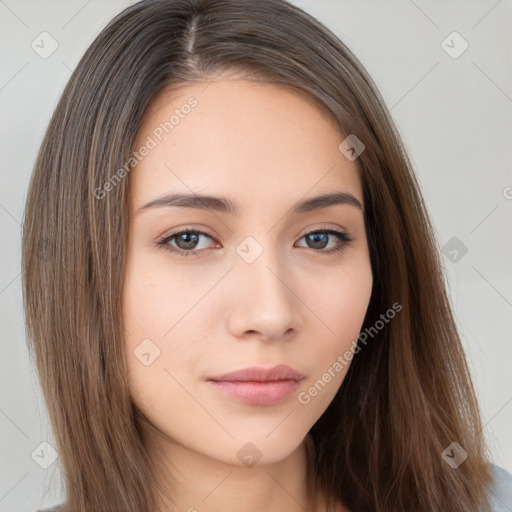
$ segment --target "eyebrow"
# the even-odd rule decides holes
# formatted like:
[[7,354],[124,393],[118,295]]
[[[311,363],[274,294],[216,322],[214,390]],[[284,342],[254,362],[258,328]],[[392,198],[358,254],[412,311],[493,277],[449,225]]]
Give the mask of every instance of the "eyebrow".
[[[241,212],[240,208],[232,201],[226,198],[207,195],[189,194],[167,194],[167,195],[157,198],[145,204],[138,209],[137,213],[150,209],[165,207],[176,207],[200,209],[235,215],[239,216]],[[363,207],[361,203],[354,195],[344,192],[326,193],[325,194],[299,201],[292,208],[290,214],[297,214],[304,213],[320,209],[339,204],[345,204],[353,206],[363,211]]]

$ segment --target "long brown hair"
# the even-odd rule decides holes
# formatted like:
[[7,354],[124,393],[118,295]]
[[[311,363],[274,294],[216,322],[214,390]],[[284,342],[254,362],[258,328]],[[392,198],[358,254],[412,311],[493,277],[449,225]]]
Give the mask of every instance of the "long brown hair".
[[[109,23],[88,49],[71,76],[54,113],[41,146],[29,188],[23,230],[23,289],[29,348],[34,358],[62,464],[69,511],[155,512],[157,504],[154,469],[144,446],[139,414],[130,400],[126,375],[121,301],[129,227],[130,172],[117,173],[129,161],[140,122],[151,99],[165,87],[196,81],[205,81],[224,69],[249,71],[254,79],[291,87],[308,95],[339,125],[341,133],[355,135],[366,147],[356,160],[364,189],[365,219],[374,283],[363,329],[373,326],[395,302],[403,309],[359,349],[333,402],[309,432],[315,446],[308,480],[334,504],[340,502],[353,511],[477,512],[488,507],[485,490],[490,479],[480,417],[467,365],[447,296],[437,242],[415,175],[398,133],[375,84],[352,52],[316,19],[284,0],[145,0],[127,8]],[[468,457],[456,470],[446,463],[441,454],[454,441],[468,453]],[[115,186],[105,187],[117,171]]]

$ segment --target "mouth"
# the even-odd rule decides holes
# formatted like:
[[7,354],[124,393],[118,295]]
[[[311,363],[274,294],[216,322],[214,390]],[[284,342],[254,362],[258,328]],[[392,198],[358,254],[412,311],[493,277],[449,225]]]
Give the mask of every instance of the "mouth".
[[249,405],[272,405],[280,403],[290,396],[298,387],[306,375],[286,365],[279,365],[272,368],[250,367],[221,375],[208,377],[206,380],[210,386],[230,398]]

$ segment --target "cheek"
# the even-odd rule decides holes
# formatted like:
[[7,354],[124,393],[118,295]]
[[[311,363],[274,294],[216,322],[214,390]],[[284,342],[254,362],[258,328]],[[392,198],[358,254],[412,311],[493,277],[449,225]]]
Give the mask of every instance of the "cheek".
[[314,292],[310,300],[319,319],[325,328],[322,338],[326,344],[340,350],[346,345],[350,345],[350,341],[358,336],[364,319],[371,295],[373,282],[371,268],[368,261],[361,261],[360,264],[340,269],[335,272],[331,272],[330,278],[324,278],[322,287],[313,288]]
[[[197,321],[197,315],[205,310],[200,308],[199,299],[211,285],[196,275],[184,272],[170,272],[169,268],[154,260],[135,254],[127,267],[123,298],[123,316],[125,332],[126,359],[132,396],[141,410],[152,408],[160,409],[163,394],[165,402],[171,396],[175,397],[183,394],[179,382],[190,381],[204,348],[202,343],[191,343],[190,340],[202,340],[200,333],[203,324]],[[161,410],[170,409],[168,404]]]
[[311,361],[311,369],[310,376],[304,384],[297,396],[298,402],[313,423],[322,415],[336,395],[350,366],[370,299],[373,283],[371,269],[368,264],[332,275],[332,279],[322,293],[318,292],[311,297],[311,303],[315,305],[317,314],[321,321],[321,331],[314,338],[314,343],[304,347],[305,360]]
[[[199,418],[201,411],[194,409],[194,403],[183,387],[190,393],[195,394],[192,377],[199,355],[199,347],[193,344],[177,340],[182,324],[179,319],[185,314],[183,300],[176,293],[170,280],[162,273],[160,279],[155,279],[157,272],[141,271],[140,267],[128,273],[124,294],[124,307],[126,361],[128,373],[129,391],[135,406],[156,426],[163,431],[169,429],[179,415],[184,414]],[[198,422],[187,422],[187,430],[191,436],[200,436]],[[194,338],[194,333],[188,331],[189,336]],[[186,316],[182,322],[186,324]]]
[[185,315],[189,314],[203,293],[208,281],[205,275],[206,284],[199,272],[182,271],[171,268],[167,265],[163,264],[161,259],[136,254],[127,269],[124,296],[124,310],[125,326],[129,332],[137,332],[147,337],[154,336],[158,338],[164,337]]
[[300,402],[305,404],[314,399],[314,407],[321,409],[325,408],[337,392],[349,368],[370,300],[373,282],[371,267],[368,260],[361,260],[358,264],[341,268],[337,271],[331,271],[329,279],[325,278],[321,282],[326,283],[321,287],[312,288],[315,292],[308,296],[308,301],[317,318],[314,341],[304,348],[307,358],[311,363],[311,376],[305,390],[307,396]]

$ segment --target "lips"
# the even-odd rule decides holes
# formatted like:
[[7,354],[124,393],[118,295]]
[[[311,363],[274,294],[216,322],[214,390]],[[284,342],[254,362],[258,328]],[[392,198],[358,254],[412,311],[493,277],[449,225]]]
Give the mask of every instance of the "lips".
[[238,382],[267,382],[285,380],[289,380],[300,381],[305,377],[302,373],[284,364],[267,369],[259,367],[250,367],[221,375],[208,377],[207,380],[211,381]]
[[297,388],[301,380],[305,378],[304,374],[286,365],[280,365],[267,369],[259,367],[251,367],[221,375],[209,377],[206,379],[209,385],[227,397],[249,405],[272,405],[280,403],[290,396]]

